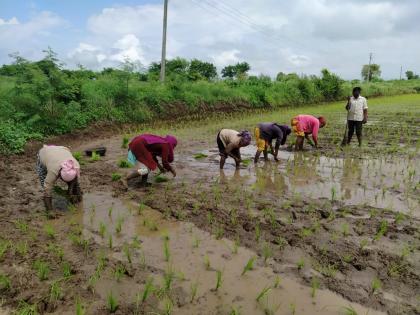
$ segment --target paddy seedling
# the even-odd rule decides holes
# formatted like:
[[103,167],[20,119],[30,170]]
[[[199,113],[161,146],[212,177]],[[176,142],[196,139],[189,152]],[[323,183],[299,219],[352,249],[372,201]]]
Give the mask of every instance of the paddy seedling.
[[347,306],[349,307],[344,307],[342,308],[343,310],[344,315],[358,315],[357,311],[351,306]]
[[245,275],[246,272],[253,270],[254,266],[254,265],[256,258],[255,256],[252,256],[247,262],[243,269],[242,274],[241,272],[241,276]]
[[54,255],[61,261],[63,259],[64,255],[64,251],[62,247],[60,245],[52,243],[49,243],[47,247],[47,250]]
[[305,264],[305,262],[303,258],[300,258],[296,264],[297,264],[298,271],[299,270],[300,270],[304,268]]
[[48,265],[49,264],[41,260],[36,260],[34,263],[34,268],[37,273],[38,278],[42,281],[43,281],[49,278],[48,277],[50,270]]
[[223,238],[224,234],[224,228],[220,225],[216,227],[215,231],[215,235],[216,239],[220,239]]
[[108,217],[111,218],[112,218],[113,208],[114,207],[110,207],[109,209],[108,207]]
[[112,291],[110,291],[107,296],[107,308],[110,313],[115,313],[117,310],[119,305],[117,300],[115,296],[113,295]]
[[317,289],[318,290],[320,285],[319,281],[317,277],[313,277],[311,283],[311,297],[314,298],[316,294]]
[[368,244],[368,240],[366,239],[362,239],[360,242],[360,243],[359,247],[362,252]]
[[168,266],[164,273],[164,282],[163,289],[164,287],[164,292],[169,293],[171,290],[172,284],[175,278],[175,273],[172,268],[171,266]]
[[376,277],[372,280],[371,285],[371,289],[373,294],[374,294],[380,290],[382,285],[381,281],[377,278]]
[[396,225],[397,223],[397,225],[401,223],[401,222],[405,220],[406,217],[405,216],[402,212],[397,212],[394,217],[394,221]]
[[55,239],[56,235],[56,232],[54,228],[51,224],[48,223],[44,225],[44,231],[47,235],[49,238],[54,239]]
[[255,238],[258,243],[261,237],[261,231],[259,223],[257,223],[255,227]]
[[9,277],[8,276],[1,273],[0,274],[0,292],[4,290],[5,291],[6,291],[10,290],[11,286],[11,281]]
[[126,149],[128,148],[129,139],[128,136],[124,136],[122,140],[121,148]]
[[376,241],[380,239],[381,237],[385,235],[388,229],[388,222],[385,220],[381,220],[380,225],[373,239]]
[[207,157],[209,156],[203,153],[196,153],[198,154],[194,154],[193,157],[196,159],[202,159]]
[[56,280],[52,282],[50,286],[50,294],[49,298],[50,302],[55,302],[59,300],[62,296],[62,290],[59,281],[61,280]]
[[216,282],[215,291],[219,291],[217,290],[221,287],[223,279],[222,281],[222,278],[223,272],[220,270],[216,270]]
[[165,306],[164,313],[161,315],[170,315],[172,312],[173,308],[173,304],[170,298],[167,298],[165,301]]
[[229,315],[240,315],[239,308],[238,308],[234,306],[232,306]]
[[169,262],[171,256],[170,252],[169,243],[169,238],[164,238],[163,243],[163,248],[164,258],[166,262]]
[[211,265],[210,260],[207,254],[206,256],[205,254],[204,259],[204,264],[206,268],[206,270],[210,270],[211,269]]
[[195,299],[197,295],[198,289],[198,285],[199,285],[198,281],[194,281],[196,282],[191,283],[190,288],[190,302],[192,303]]
[[277,275],[274,280],[273,288],[279,288],[280,286],[281,280],[280,276]]
[[271,286],[267,286],[263,288],[257,296],[256,299],[257,302],[259,303],[262,298],[266,297],[271,290],[272,289]]
[[273,256],[273,252],[271,246],[266,242],[264,242],[262,248],[262,252],[264,260],[265,265],[266,264],[268,259],[272,257]]
[[131,166],[131,165],[128,161],[124,159],[120,159],[117,163],[118,167],[121,168],[130,168]]
[[100,154],[96,153],[98,152],[93,151],[91,156],[90,158],[90,162],[95,162],[100,160]]
[[79,151],[74,151],[76,152],[72,152],[73,157],[79,162],[83,161],[82,160],[82,153]]
[[100,222],[99,225],[99,236],[100,234],[101,238],[104,238],[105,237],[106,229],[106,225],[102,222]]
[[15,250],[20,256],[25,257],[28,251],[28,246],[27,241],[18,241],[15,246]]
[[124,266],[120,264],[118,264],[115,269],[114,272],[114,276],[117,281],[121,281],[120,280],[122,277],[126,272],[126,270]]
[[67,279],[71,277],[72,273],[72,269],[70,263],[65,261],[64,263],[63,261],[62,268],[62,273],[64,278]]
[[118,173],[112,173],[111,175],[111,179],[113,182],[118,181],[121,179],[122,175]]
[[108,241],[108,245],[109,249],[112,249],[113,247],[113,239],[112,234],[109,234]]
[[129,245],[130,244],[124,243],[123,247],[123,251],[124,255],[129,263],[131,264],[132,262],[131,249]]
[[167,177],[163,175],[159,174],[160,175],[156,175],[154,178],[154,181],[157,183],[164,183],[169,181],[168,177]]
[[194,235],[192,244],[193,248],[198,248],[200,245],[201,241],[196,235],[195,237]]
[[25,233],[27,232],[29,227],[28,228],[28,224],[25,221],[21,219],[18,219],[14,221],[15,226],[20,232]]
[[341,231],[343,236],[346,237],[350,234],[350,228],[348,223],[343,223],[341,226]]
[[119,234],[120,234],[122,230],[122,226],[124,222],[124,218],[123,217],[119,217],[117,220],[115,228],[116,233]]
[[154,287],[153,283],[153,279],[154,278],[150,277],[146,280],[145,286],[143,292],[140,301],[142,305],[153,292],[155,288]]
[[77,298],[76,301],[75,305],[76,307],[76,315],[85,315],[86,313],[85,307],[84,307],[79,298]]
[[143,203],[139,203],[137,210],[138,214],[138,215],[142,215],[145,209],[146,209],[146,205]]
[[18,306],[16,314],[21,315],[39,315],[39,313],[37,309],[37,305],[35,304],[28,304],[28,303],[24,301],[20,301]]

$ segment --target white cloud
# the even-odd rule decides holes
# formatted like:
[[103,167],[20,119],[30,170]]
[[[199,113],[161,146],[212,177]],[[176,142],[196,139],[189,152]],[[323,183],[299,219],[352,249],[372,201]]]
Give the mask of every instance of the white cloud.
[[219,67],[223,67],[229,64],[234,64],[239,63],[240,59],[238,55],[240,51],[236,49],[235,49],[227,51],[223,51],[216,55],[213,55],[212,58],[217,66]]
[[12,18],[8,20],[5,20],[0,18],[0,26],[5,25],[15,25],[19,24],[19,22],[17,18],[15,17]]

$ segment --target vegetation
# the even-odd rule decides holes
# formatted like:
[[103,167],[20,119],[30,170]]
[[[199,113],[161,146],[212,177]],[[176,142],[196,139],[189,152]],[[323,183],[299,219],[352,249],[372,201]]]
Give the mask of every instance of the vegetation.
[[[168,82],[164,85],[158,82],[160,63],[154,63],[146,70],[140,70],[127,61],[118,69],[109,68],[96,72],[80,67],[75,70],[65,69],[52,50],[48,48],[43,59],[35,62],[29,61],[16,54],[12,54],[13,63],[0,67],[0,153],[17,153],[22,151],[26,142],[30,139],[41,139],[46,136],[71,132],[76,129],[85,128],[92,122],[129,123],[139,123],[150,122],[157,118],[184,117],[190,115],[199,115],[218,110],[222,104],[225,111],[234,111],[245,107],[250,109],[267,108],[317,103],[343,99],[348,95],[355,84],[362,85],[365,97],[420,92],[420,83],[414,74],[408,74],[410,80],[381,82],[377,78],[380,70],[371,65],[371,83],[361,83],[357,81],[346,82],[324,68],[320,76],[310,76],[279,73],[275,81],[267,76],[252,76],[246,75],[251,66],[245,62],[227,66],[221,71],[223,80],[219,79],[214,65],[198,60],[189,61],[178,58],[167,61]],[[127,145],[128,138],[124,137],[121,144],[124,149]],[[90,160],[95,161],[100,157],[95,155]]]

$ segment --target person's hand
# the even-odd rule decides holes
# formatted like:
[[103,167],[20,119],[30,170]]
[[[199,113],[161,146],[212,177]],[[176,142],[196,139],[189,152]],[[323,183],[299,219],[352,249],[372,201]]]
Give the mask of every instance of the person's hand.
[[362,120],[362,124],[366,124],[367,122],[367,118],[365,118]]
[[351,99],[351,96],[348,96],[347,99],[348,103]]
[[177,175],[175,170],[173,169],[172,168],[171,172],[174,178],[175,176],[176,178],[176,174]]

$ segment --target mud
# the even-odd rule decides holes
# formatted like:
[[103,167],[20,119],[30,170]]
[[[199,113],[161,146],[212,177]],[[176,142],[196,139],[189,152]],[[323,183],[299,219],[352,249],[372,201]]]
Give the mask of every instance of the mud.
[[[24,303],[36,306],[40,313],[74,314],[76,301],[80,300],[88,314],[107,314],[107,297],[112,292],[119,302],[117,314],[136,314],[163,313],[167,307],[175,314],[231,314],[235,308],[242,314],[292,314],[295,307],[295,314],[345,314],[345,307],[352,307],[359,314],[418,314],[419,307],[420,265],[418,184],[420,171],[418,157],[389,156],[379,159],[332,158],[315,152],[299,154],[281,151],[280,163],[259,161],[257,168],[251,163],[235,172],[232,160],[228,162],[224,171],[218,171],[218,155],[215,148],[205,151],[207,141],[184,140],[177,149],[176,166],[178,176],[166,183],[154,184],[149,188],[126,187],[119,181],[111,181],[111,173],[125,174],[128,170],[117,168],[117,162],[125,157],[126,150],[121,148],[121,136],[84,142],[82,138],[57,140],[77,151],[104,144],[108,149],[107,156],[93,163],[86,157],[82,162],[82,186],[85,194],[83,203],[79,208],[69,207],[56,195],[55,206],[62,209],[56,219],[48,220],[43,216],[40,188],[34,170],[35,155],[18,156],[0,161],[4,176],[0,189],[4,192],[0,197],[0,241],[8,244],[1,258],[0,274],[7,275],[11,283],[10,289],[1,288],[3,309],[20,309]],[[48,261],[50,271],[47,280],[40,281],[33,265],[36,260]],[[142,296],[147,278],[153,278],[155,290],[144,303],[136,303],[137,293]],[[51,284],[58,278],[62,293],[57,300],[51,299]],[[242,271],[249,258],[257,256],[254,269],[241,276]],[[251,159],[255,150],[251,147],[242,151],[243,159]],[[164,290],[164,275],[174,277],[169,290]],[[72,276],[63,279],[63,265],[71,265]],[[271,286],[268,294],[257,302],[256,297],[266,286]],[[216,290],[216,270],[222,271],[222,285]],[[169,259],[164,258],[164,241],[169,245]],[[197,161],[192,155],[202,152],[208,156]],[[51,238],[46,231],[49,224],[56,233]],[[198,291],[191,302],[192,288],[196,283]],[[373,291],[372,284],[376,278],[381,284]],[[27,243],[27,251],[22,254],[22,243]],[[318,287],[312,297],[313,286]]]

